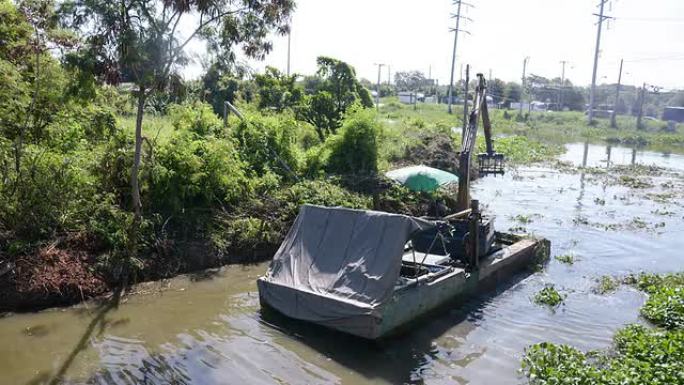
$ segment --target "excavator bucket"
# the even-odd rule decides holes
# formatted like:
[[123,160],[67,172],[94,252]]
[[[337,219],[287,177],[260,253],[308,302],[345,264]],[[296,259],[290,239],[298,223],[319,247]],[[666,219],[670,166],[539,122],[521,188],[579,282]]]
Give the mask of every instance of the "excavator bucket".
[[481,176],[493,174],[504,174],[504,168],[505,158],[504,154],[494,153],[483,153],[477,154],[478,163],[479,169],[479,173]]

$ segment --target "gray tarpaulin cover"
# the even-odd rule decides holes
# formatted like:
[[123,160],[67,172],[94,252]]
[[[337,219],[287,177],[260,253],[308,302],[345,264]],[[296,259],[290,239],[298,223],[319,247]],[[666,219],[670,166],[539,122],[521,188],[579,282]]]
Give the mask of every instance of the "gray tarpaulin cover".
[[299,214],[285,239],[276,253],[266,276],[259,279],[258,283],[261,299],[284,314],[296,318],[320,323],[340,329],[354,328],[354,323],[367,323],[359,318],[378,315],[375,309],[390,297],[399,277],[404,246],[413,233],[434,226],[430,222],[402,215],[371,211],[305,205],[301,207]]

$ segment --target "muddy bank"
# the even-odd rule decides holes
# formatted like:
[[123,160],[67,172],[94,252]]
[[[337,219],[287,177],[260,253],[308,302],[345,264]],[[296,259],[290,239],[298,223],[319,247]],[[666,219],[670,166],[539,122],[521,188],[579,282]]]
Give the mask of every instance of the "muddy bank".
[[27,312],[40,310],[51,307],[68,306],[90,299],[109,294],[123,286],[129,287],[140,282],[154,281],[172,277],[179,274],[195,272],[217,267],[231,263],[242,262],[242,258],[232,258],[220,257],[207,242],[198,241],[178,243],[164,253],[154,253],[141,259],[142,267],[138,273],[124,279],[105,251],[101,249],[95,242],[82,235],[69,235],[37,248],[34,252],[13,257],[0,256],[0,312]]
[[[182,274],[196,272],[231,264],[248,264],[269,260],[277,249],[296,216],[299,207],[283,207],[283,202],[267,200],[252,212],[250,218],[262,224],[258,233],[242,242],[226,242],[230,246],[224,247],[209,239],[192,239],[188,240],[169,238],[158,240],[134,261],[135,273],[123,274],[122,269],[124,263],[96,241],[81,233],[66,235],[15,257],[0,254],[0,312],[25,312],[39,310],[50,307],[71,305],[107,294],[123,286],[169,278]],[[347,189],[372,198],[366,208],[416,216],[435,215],[435,199],[425,194],[412,193],[383,178],[340,178],[337,182]],[[454,192],[446,192],[437,200],[442,213],[455,208]],[[227,241],[242,235],[227,231],[219,234]],[[226,212],[227,220],[235,220],[230,214]],[[131,266],[131,261],[125,261],[126,266]]]

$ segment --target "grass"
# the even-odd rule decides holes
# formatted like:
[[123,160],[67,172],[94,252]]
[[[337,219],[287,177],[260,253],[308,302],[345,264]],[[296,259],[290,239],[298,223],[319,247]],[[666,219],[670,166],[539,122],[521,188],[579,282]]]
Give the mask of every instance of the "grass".
[[527,347],[521,366],[531,385],[570,384],[591,384],[602,385],[625,384],[684,384],[684,302],[684,273],[664,275],[645,274],[628,277],[625,281],[648,293],[649,298],[641,309],[642,316],[651,322],[654,327],[632,324],[615,333],[613,349],[607,352],[583,352],[571,346],[544,342]]
[[554,308],[558,306],[564,302],[564,296],[557,291],[553,285],[551,285],[544,288],[537,293],[534,298],[534,303],[541,305],[546,305]]

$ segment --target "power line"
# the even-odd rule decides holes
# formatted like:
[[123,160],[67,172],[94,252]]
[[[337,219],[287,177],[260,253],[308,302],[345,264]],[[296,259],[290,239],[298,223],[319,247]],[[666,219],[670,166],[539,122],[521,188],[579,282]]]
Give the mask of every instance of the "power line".
[[684,23],[684,18],[674,18],[660,17],[652,18],[630,17],[614,17],[615,21],[616,20],[631,22],[644,22],[667,23]]
[[633,63],[637,62],[654,61],[675,61],[684,60],[684,55],[678,55],[674,56],[670,55],[668,56],[652,57],[635,59],[627,60],[624,61]]

